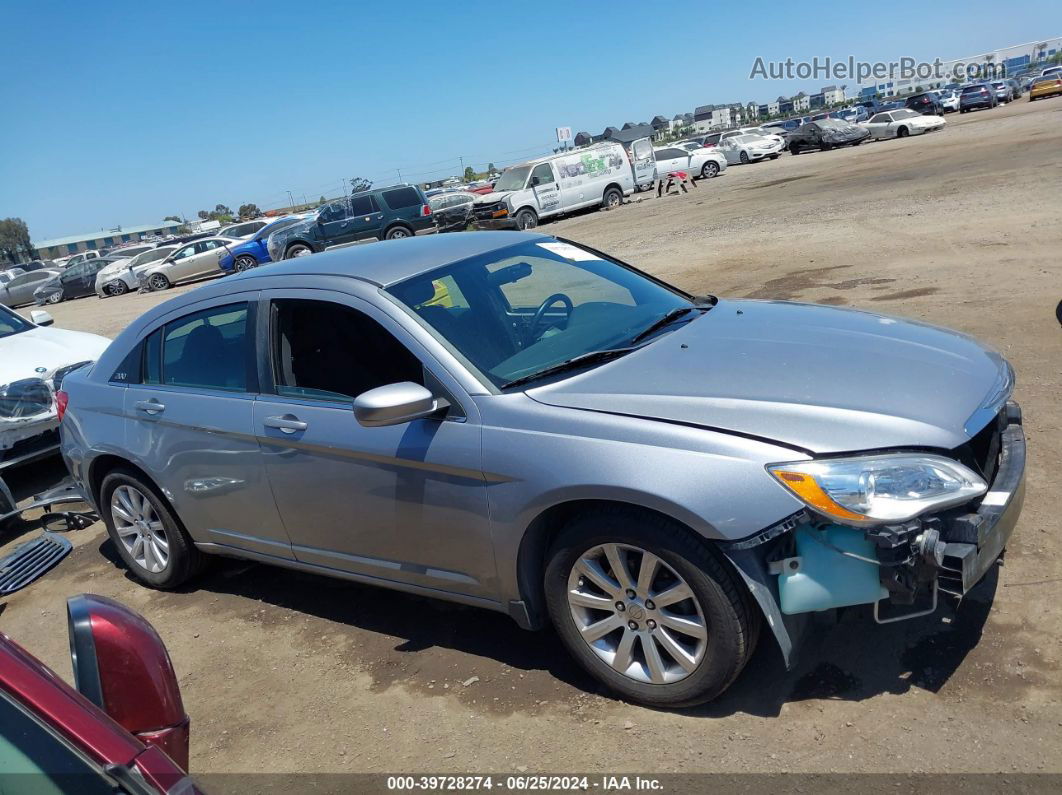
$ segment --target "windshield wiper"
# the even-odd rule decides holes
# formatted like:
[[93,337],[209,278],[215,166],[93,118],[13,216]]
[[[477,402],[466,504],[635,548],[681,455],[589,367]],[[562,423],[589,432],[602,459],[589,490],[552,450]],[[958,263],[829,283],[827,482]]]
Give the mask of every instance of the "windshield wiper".
[[512,380],[501,385],[502,389],[520,385],[556,373],[579,368],[587,365],[612,359],[635,350],[636,346],[622,348],[598,350],[585,353],[563,361],[527,375]]
[[659,329],[669,324],[676,319],[685,315],[697,309],[706,309],[711,307],[691,306],[684,306],[675,308],[669,311],[646,328],[634,336],[631,340],[631,344],[637,343]]

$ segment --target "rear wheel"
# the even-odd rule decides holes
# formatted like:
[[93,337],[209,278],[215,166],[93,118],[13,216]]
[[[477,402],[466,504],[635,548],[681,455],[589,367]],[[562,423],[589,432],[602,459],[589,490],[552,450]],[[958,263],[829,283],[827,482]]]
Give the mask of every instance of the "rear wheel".
[[609,209],[613,209],[620,206],[622,204],[623,196],[621,191],[617,188],[608,188],[605,192],[602,199],[602,207]]
[[536,213],[532,210],[528,208],[524,208],[517,212],[515,219],[518,229],[525,230],[536,228],[538,224],[538,218]]
[[578,518],[556,539],[545,573],[545,593],[552,621],[571,654],[595,677],[628,699],[659,707],[680,707],[703,703],[722,693],[743,669],[754,646],[760,620],[738,581],[710,550],[687,529],[663,517],[617,508]]
[[403,226],[394,226],[385,233],[385,239],[391,240],[407,238],[413,236],[413,233],[407,228]]
[[171,286],[171,284],[167,277],[161,273],[153,273],[148,280],[148,286],[153,291],[159,291],[167,289]]
[[101,513],[111,539],[124,563],[135,577],[151,587],[166,589],[178,587],[199,571],[204,563],[204,556],[195,546],[167,504],[152,485],[144,480],[141,474],[125,469],[116,469],[108,474],[101,483],[100,498]]

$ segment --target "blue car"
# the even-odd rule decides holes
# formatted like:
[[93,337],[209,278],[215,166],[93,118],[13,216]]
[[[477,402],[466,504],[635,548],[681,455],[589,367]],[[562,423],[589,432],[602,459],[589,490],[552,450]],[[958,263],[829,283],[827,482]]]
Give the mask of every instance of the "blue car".
[[267,246],[269,236],[274,232],[287,227],[301,220],[301,218],[287,217],[273,222],[260,229],[254,236],[238,245],[227,247],[227,251],[219,261],[219,267],[226,273],[241,272],[265,263],[271,262]]

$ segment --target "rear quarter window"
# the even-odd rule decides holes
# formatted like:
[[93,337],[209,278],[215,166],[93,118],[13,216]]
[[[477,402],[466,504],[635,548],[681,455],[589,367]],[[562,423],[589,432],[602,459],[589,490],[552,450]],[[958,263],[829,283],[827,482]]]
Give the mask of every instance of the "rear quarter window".
[[421,198],[417,190],[411,186],[382,191],[381,196],[385,204],[392,210],[402,209],[415,206],[422,204]]

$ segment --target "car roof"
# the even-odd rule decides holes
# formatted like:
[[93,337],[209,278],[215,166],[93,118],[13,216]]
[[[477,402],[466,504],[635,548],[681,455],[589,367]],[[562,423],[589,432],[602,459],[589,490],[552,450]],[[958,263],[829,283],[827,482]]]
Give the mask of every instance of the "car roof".
[[386,287],[412,277],[461,260],[503,249],[522,242],[551,240],[550,236],[537,233],[510,231],[480,231],[418,236],[400,240],[384,241],[352,246],[263,266],[224,280],[229,284],[245,278],[299,274],[310,275],[346,276],[363,280],[380,287]]

